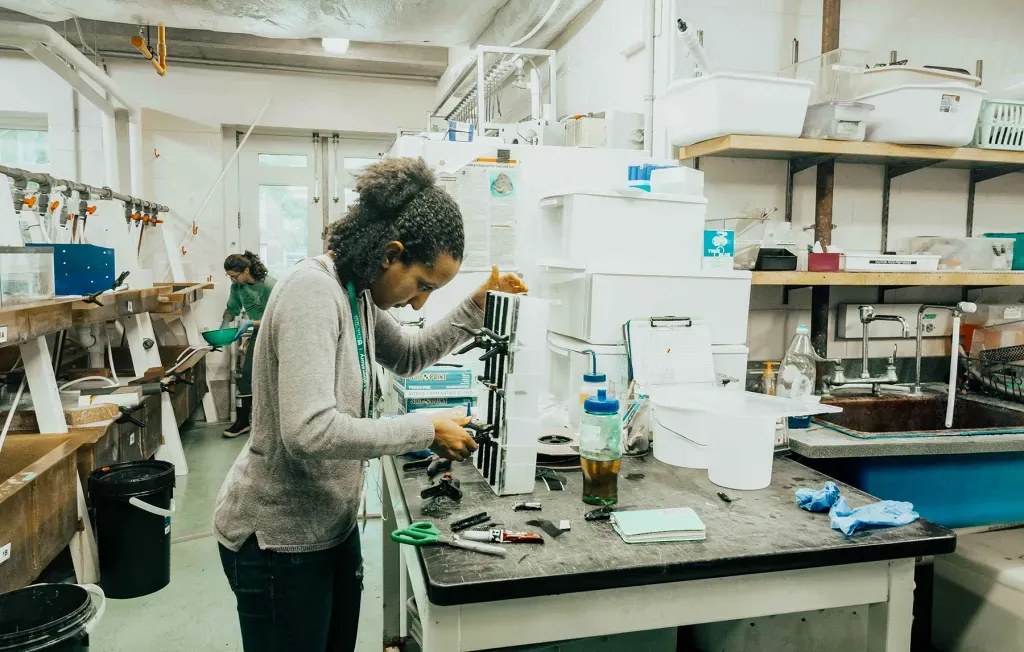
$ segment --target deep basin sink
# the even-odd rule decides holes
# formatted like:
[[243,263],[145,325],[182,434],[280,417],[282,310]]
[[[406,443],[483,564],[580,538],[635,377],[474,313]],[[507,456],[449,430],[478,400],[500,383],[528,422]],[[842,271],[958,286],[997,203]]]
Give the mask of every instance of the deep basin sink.
[[952,428],[945,428],[946,397],[937,395],[918,396],[848,397],[824,398],[821,402],[842,407],[843,413],[823,415],[814,418],[817,423],[851,436],[862,438],[1005,434],[1024,433],[1024,408],[1017,410],[969,398],[957,397],[954,409],[954,420]]

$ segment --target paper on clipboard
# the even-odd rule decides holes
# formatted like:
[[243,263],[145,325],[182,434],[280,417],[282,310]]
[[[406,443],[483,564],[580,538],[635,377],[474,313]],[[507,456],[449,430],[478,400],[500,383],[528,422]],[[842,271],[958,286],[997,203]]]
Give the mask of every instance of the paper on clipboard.
[[711,383],[715,381],[710,332],[706,326],[694,323],[690,319],[667,319],[652,318],[640,320],[632,320],[626,324],[627,343],[633,378],[642,389],[660,385],[673,385],[695,383]]
[[497,265],[504,270],[514,269],[517,265],[515,253],[518,235],[518,227],[515,214],[518,191],[517,162],[500,162],[489,160],[477,160],[464,165],[457,170],[440,172],[437,180],[457,202],[463,215],[465,234],[465,248],[461,271],[488,271],[491,265]]

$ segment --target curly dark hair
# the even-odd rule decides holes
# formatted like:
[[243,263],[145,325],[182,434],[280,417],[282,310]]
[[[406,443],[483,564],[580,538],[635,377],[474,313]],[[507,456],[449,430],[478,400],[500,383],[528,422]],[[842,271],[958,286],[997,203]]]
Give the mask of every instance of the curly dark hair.
[[257,255],[247,250],[241,254],[234,253],[228,256],[224,262],[224,268],[226,272],[231,271],[239,273],[249,269],[250,275],[258,282],[264,280],[268,274],[268,270]]
[[344,283],[350,281],[361,290],[369,287],[382,273],[381,265],[387,254],[387,243],[394,241],[401,242],[404,247],[400,260],[407,265],[419,263],[432,267],[440,254],[445,253],[460,261],[464,253],[464,232],[462,215],[456,202],[445,190],[437,185],[434,174],[421,158],[391,158],[372,164],[357,178],[356,185],[360,200],[349,207],[346,217],[334,222],[325,230],[339,279]]

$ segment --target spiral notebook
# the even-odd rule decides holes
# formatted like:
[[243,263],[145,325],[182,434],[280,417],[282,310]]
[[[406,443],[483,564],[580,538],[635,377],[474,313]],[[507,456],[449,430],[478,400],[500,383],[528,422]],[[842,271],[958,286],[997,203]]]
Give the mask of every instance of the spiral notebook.
[[692,508],[676,508],[614,512],[610,517],[614,529],[626,543],[642,543],[692,541],[702,541],[706,539],[706,527]]

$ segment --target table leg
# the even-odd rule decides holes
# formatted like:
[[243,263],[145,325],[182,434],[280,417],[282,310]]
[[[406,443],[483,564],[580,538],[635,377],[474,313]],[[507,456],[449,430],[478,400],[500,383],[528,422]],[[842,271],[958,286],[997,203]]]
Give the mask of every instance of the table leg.
[[402,575],[400,545],[391,540],[389,530],[395,526],[395,511],[392,501],[390,483],[388,479],[389,474],[384,472],[385,467],[393,464],[392,458],[381,458],[382,502],[381,509],[384,519],[382,537],[382,588],[383,610],[383,639],[385,647],[400,641],[402,636],[401,627],[401,615],[404,608],[401,597],[401,588],[404,581]]
[[64,433],[68,431],[62,403],[51,360],[50,353],[45,337],[37,337],[20,345],[20,351],[39,431],[43,433]]
[[911,633],[913,614],[914,570],[914,559],[901,559],[889,561],[888,576],[888,601],[869,605],[867,652],[909,652],[911,643]]
[[97,546],[94,532],[87,509],[84,491],[80,477],[76,471],[77,509],[80,529],[75,535],[70,544],[70,549],[77,582],[81,584],[93,584],[99,582],[99,566]]
[[461,612],[460,608],[456,606],[445,607],[434,605],[428,601],[425,605],[420,606],[422,634],[423,641],[422,652],[457,652],[462,650],[461,639],[461,624],[460,620]]

